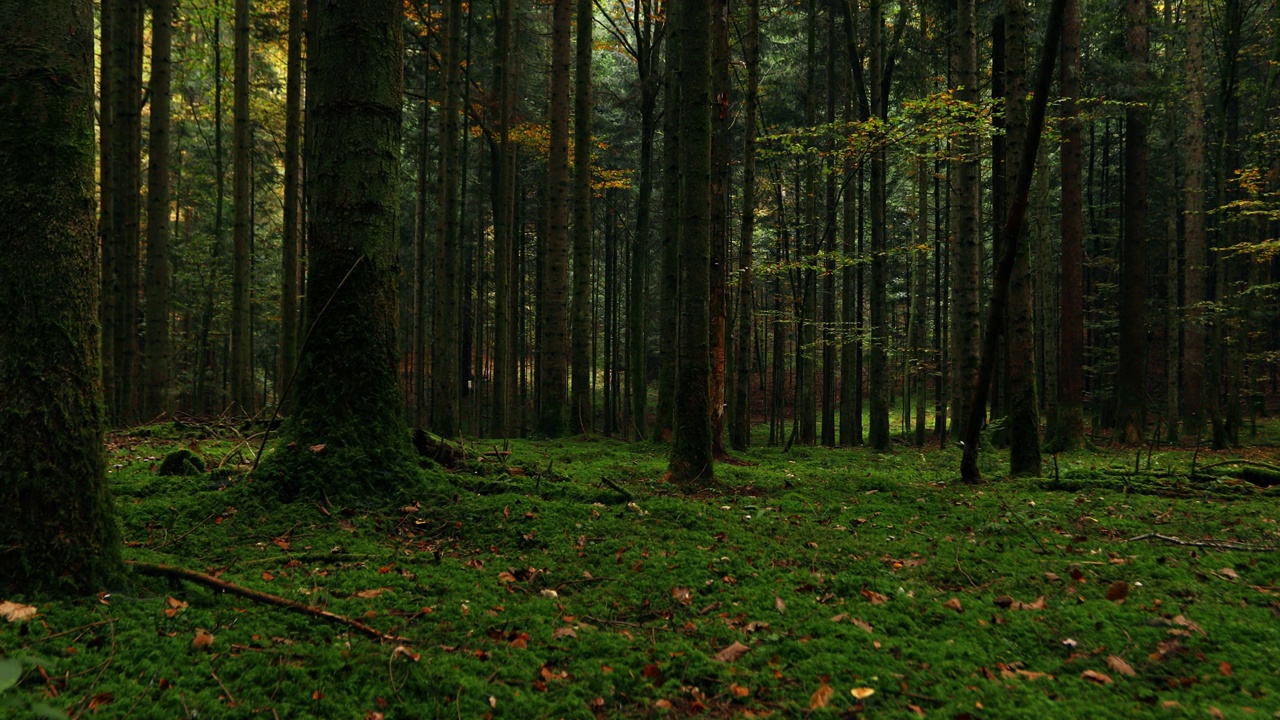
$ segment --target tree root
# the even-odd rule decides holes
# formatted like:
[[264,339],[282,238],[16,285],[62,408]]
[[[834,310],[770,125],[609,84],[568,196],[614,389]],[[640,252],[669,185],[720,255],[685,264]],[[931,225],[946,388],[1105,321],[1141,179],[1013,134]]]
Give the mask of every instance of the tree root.
[[406,644],[414,642],[404,637],[384,633],[366,624],[326,610],[234,584],[209,575],[174,566],[126,560],[126,564],[142,574],[163,577],[182,579],[262,603],[279,607],[301,614],[349,627],[363,634],[379,641]]

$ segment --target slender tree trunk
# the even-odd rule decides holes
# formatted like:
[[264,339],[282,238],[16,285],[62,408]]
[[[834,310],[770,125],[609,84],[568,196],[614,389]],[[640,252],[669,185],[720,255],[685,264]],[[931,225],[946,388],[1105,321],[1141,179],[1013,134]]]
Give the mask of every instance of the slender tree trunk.
[[911,252],[914,262],[912,289],[912,308],[910,318],[910,345],[912,349],[915,403],[916,408],[915,429],[915,444],[919,447],[924,447],[926,430],[925,405],[926,390],[929,373],[928,350],[926,343],[928,284],[928,182],[927,159],[920,157],[916,166],[917,195],[916,240]]
[[553,7],[550,94],[550,154],[548,162],[547,209],[547,237],[545,251],[542,256],[543,308],[539,320],[542,330],[540,373],[538,388],[540,394],[538,432],[546,437],[556,437],[565,431],[567,423],[567,379],[569,348],[567,299],[569,244],[569,158],[568,153],[569,113],[570,36],[573,0],[555,0]]
[[147,384],[145,414],[148,419],[166,413],[171,409],[169,393],[170,359],[169,319],[172,278],[170,252],[169,188],[170,68],[173,17],[171,0],[154,0],[150,88],[151,102],[147,218],[146,351]]
[[709,315],[711,146],[712,142],[711,51],[709,0],[687,0],[681,7],[679,138],[681,175],[680,194],[679,274],[681,293],[679,307],[679,343],[673,436],[667,476],[676,484],[684,486],[713,479],[711,424],[708,404],[710,319]]
[[[1030,244],[1025,222],[1018,234],[1005,236],[1004,241],[1017,245],[1009,290],[1009,310],[1005,357],[1008,401],[1007,408],[1011,474],[1015,476],[1038,476],[1041,469],[1040,422],[1035,358]],[[1006,96],[1005,113],[1009,144],[1006,162],[1008,197],[1015,197],[1023,164],[1034,166],[1036,157],[1023,157],[1023,145],[1027,131],[1026,102],[1026,38],[1027,16],[1026,0],[1006,0],[1005,34],[1006,38]]]
[[1206,420],[1205,401],[1205,323],[1201,304],[1207,300],[1206,285],[1205,189],[1204,149],[1205,145],[1205,92],[1204,85],[1202,0],[1189,0],[1185,5],[1187,107],[1183,137],[1186,161],[1184,232],[1184,260],[1186,309],[1182,361],[1182,378],[1185,430],[1189,436],[1198,437],[1204,433]]
[[112,415],[116,382],[114,358],[115,327],[117,315],[120,240],[115,199],[119,192],[116,186],[119,182],[115,122],[117,104],[122,82],[120,63],[115,35],[118,27],[119,0],[100,0],[100,63],[98,115],[99,119],[99,198],[100,202],[99,231],[100,254],[99,279],[99,312],[101,355],[101,377],[105,403],[103,408],[108,418]]
[[1084,357],[1083,250],[1084,224],[1081,193],[1081,171],[1082,143],[1077,105],[1080,89],[1080,45],[1081,23],[1080,0],[1066,0],[1062,38],[1060,75],[1061,109],[1061,232],[1062,236],[1060,322],[1058,341],[1059,371],[1055,412],[1054,447],[1060,450],[1074,450],[1083,444],[1083,379]]
[[[979,190],[978,185],[978,153],[976,128],[968,127],[954,140],[952,156],[958,158],[953,164],[951,175],[954,234],[950,264],[951,298],[950,344],[953,427],[958,437],[967,434],[966,424],[970,415],[971,398],[970,393],[977,375],[980,341],[979,280],[980,262],[980,235],[978,227]],[[975,22],[976,0],[958,0],[956,31],[957,54],[956,99],[966,103],[977,104],[977,39]]]
[[125,424],[136,420],[135,390],[138,325],[141,117],[142,15],[141,0],[117,0],[111,13],[114,26],[110,33],[112,44],[111,58],[114,66],[112,108],[114,116],[111,133],[112,151],[108,161],[114,165],[111,172],[114,195],[112,202],[113,237],[110,268],[115,272],[110,280],[113,336],[111,341],[112,357],[103,359],[113,365],[110,377],[113,382],[107,404],[109,418],[112,423]]
[[[835,261],[838,205],[836,191],[838,172],[835,159],[839,153],[833,152],[824,162],[825,184],[825,219],[823,225],[823,249],[826,256],[823,267],[822,314],[824,324],[822,332],[823,363],[821,443],[833,448],[836,443],[836,380],[839,374],[835,329],[839,320],[836,314],[836,259]],[[826,123],[834,127],[839,83],[836,72],[837,41],[836,24],[836,13],[833,8],[827,16],[826,79]]]
[[658,395],[652,437],[654,441],[670,440],[673,424],[676,388],[676,373],[678,342],[678,309],[680,302],[679,264],[680,202],[680,150],[679,146],[680,114],[678,110],[681,90],[679,83],[681,28],[681,13],[675,12],[666,18],[664,53],[667,67],[664,94],[664,135],[663,220],[660,271],[659,360]]
[[233,181],[234,224],[231,339],[231,395],[234,412],[250,415],[255,409],[251,356],[250,301],[251,189],[251,131],[249,113],[249,49],[250,37],[248,0],[235,0],[233,106],[234,126]]
[[632,248],[628,308],[628,375],[630,383],[630,405],[632,428],[636,438],[647,438],[647,327],[648,267],[650,259],[651,213],[653,182],[653,149],[655,130],[656,104],[660,78],[654,67],[656,52],[654,40],[654,19],[649,5],[644,2],[636,2],[632,22],[637,31],[637,64],[641,97],[641,129],[639,167],[639,184],[636,214],[636,233]]
[[[888,324],[886,216],[887,199],[886,151],[882,143],[878,143],[871,157],[871,262],[871,284],[869,349],[870,423],[869,442],[874,449],[882,451],[890,449],[889,405],[889,386],[891,382],[887,350],[889,329]],[[870,101],[873,115],[882,120],[887,120],[887,99],[884,95],[885,83],[883,6],[880,0],[872,0],[870,20]]]
[[729,222],[730,136],[730,102],[728,0],[711,0],[711,62],[712,124],[710,195],[710,295],[709,299],[710,331],[709,343],[710,353],[709,405],[713,454],[718,458],[726,455],[723,443],[725,419],[727,369],[726,360],[728,294],[727,277]]
[[0,189],[0,327],[0,397],[4,398],[0,421],[0,504],[7,509],[0,521],[0,592],[24,596],[52,594],[81,595],[112,586],[122,577],[119,534],[106,478],[102,439],[103,419],[95,313],[98,309],[93,186],[93,19],[90,1],[0,0],[6,30],[0,36],[0,135]]
[[494,437],[508,437],[511,433],[511,409],[514,402],[515,358],[512,328],[514,324],[514,256],[516,233],[514,214],[515,167],[514,162],[515,147],[510,137],[515,98],[513,48],[513,34],[516,0],[500,0],[497,32],[498,56],[495,66],[495,85],[499,92],[497,156],[495,160],[494,188],[494,276],[495,280],[494,323],[493,390],[490,433]]
[[287,412],[292,408],[292,398],[281,395],[296,371],[300,339],[300,316],[302,225],[301,183],[302,60],[304,0],[289,0],[288,63],[286,74],[286,87],[284,173],[284,197],[282,243],[282,273],[280,363],[278,402]]
[[[804,256],[797,320],[797,331],[795,397],[795,424],[799,430],[795,439],[804,445],[813,445],[817,439],[816,392],[817,308],[817,271],[819,244],[816,225],[817,209],[816,187],[818,170],[815,159],[804,155],[801,161],[802,170],[796,179],[796,238],[798,254]],[[807,4],[806,25],[807,31],[806,75],[804,94],[805,124],[810,127],[817,125],[817,42],[816,37],[818,8],[816,0],[809,0]]]
[[593,0],[577,0],[577,21],[574,120],[573,272],[572,319],[572,376],[571,381],[573,414],[571,433],[590,433],[593,425],[593,392],[594,366],[589,352],[593,335],[592,312],[592,235],[591,140],[592,90],[591,71],[593,12]]
[[442,105],[440,134],[439,193],[434,291],[432,361],[431,430],[445,437],[454,437],[460,430],[459,403],[461,380],[461,346],[462,320],[461,289],[463,280],[459,212],[459,195],[462,179],[458,130],[462,89],[462,32],[464,8],[461,0],[450,0],[445,6],[445,47],[442,54]]
[[1127,0],[1126,11],[1128,24],[1126,47],[1134,93],[1126,110],[1125,122],[1123,224],[1120,253],[1119,360],[1116,382],[1117,415],[1116,419],[1117,439],[1127,443],[1141,442],[1144,436],[1145,396],[1145,302],[1146,262],[1145,258],[1147,199],[1147,128],[1146,109],[1137,105],[1145,98],[1147,44],[1145,0]]
[[760,74],[759,66],[760,16],[759,0],[749,0],[747,34],[744,40],[744,52],[747,71],[744,128],[742,215],[738,262],[738,302],[734,357],[735,373],[733,413],[730,419],[730,446],[737,450],[746,450],[751,443],[750,341],[753,327],[752,272],[755,226],[756,140],[757,136],[756,121],[758,111]]

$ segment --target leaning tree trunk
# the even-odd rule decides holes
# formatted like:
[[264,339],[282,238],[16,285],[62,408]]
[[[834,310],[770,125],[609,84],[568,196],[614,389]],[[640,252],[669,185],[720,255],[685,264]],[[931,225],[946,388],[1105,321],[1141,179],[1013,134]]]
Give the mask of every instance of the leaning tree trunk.
[[0,503],[6,510],[0,518],[0,594],[88,593],[108,588],[122,574],[119,534],[106,479],[96,321],[98,282],[95,245],[93,95],[93,20],[90,0],[0,0],[0,14],[7,26],[0,38],[0,163],[0,217],[5,218],[0,234],[0,393],[4,406],[0,419]]
[[150,83],[151,105],[147,215],[146,334],[145,358],[146,374],[145,415],[148,419],[166,413],[171,409],[169,399],[170,340],[169,321],[171,280],[169,198],[169,138],[171,97],[170,86],[171,70],[172,0],[154,0],[153,7],[152,54]]
[[402,411],[403,399],[399,389],[396,287],[398,248],[397,214],[401,140],[402,56],[401,4],[396,0],[368,0],[362,3],[320,3],[312,6],[309,103],[313,142],[309,144],[309,260],[307,316],[310,338],[301,355],[295,410],[282,432],[282,444],[258,473],[260,479],[276,487],[285,498],[387,497],[419,478]]

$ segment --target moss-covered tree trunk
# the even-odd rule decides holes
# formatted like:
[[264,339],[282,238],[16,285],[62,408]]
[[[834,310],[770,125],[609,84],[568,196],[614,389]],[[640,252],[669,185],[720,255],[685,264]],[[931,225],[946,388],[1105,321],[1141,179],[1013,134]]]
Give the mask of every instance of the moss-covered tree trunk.
[[681,171],[680,186],[679,280],[680,284],[679,325],[673,436],[668,471],[670,479],[683,485],[713,478],[712,449],[708,386],[710,375],[709,344],[711,141],[712,135],[709,0],[687,0],[681,6],[679,137]]
[[309,143],[309,260],[307,318],[310,336],[301,356],[295,410],[283,434],[283,445],[260,475],[276,484],[286,497],[384,494],[404,485],[415,466],[404,420],[396,367],[398,358],[396,293],[397,215],[402,94],[400,4],[394,0],[370,0],[363,3],[319,3],[312,6],[314,34],[310,54],[311,87],[307,95],[315,143]]
[[0,36],[0,168],[0,217],[5,218],[0,233],[0,399],[0,535],[0,593],[87,592],[106,587],[121,571],[118,530],[105,476],[97,327],[98,280],[95,243],[93,97],[93,22],[90,0],[0,0],[0,17],[5,18],[5,31]]

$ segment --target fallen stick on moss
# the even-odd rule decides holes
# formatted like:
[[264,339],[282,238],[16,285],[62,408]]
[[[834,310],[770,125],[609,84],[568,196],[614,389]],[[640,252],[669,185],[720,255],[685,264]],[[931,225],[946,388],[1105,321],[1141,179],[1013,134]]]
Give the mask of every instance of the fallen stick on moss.
[[1280,466],[1258,461],[1239,459],[1235,460],[1227,460],[1213,463],[1199,468],[1201,471],[1223,466],[1232,465],[1240,465],[1265,469],[1280,473]]
[[366,624],[326,610],[234,584],[209,575],[178,567],[127,560],[126,564],[143,574],[164,577],[183,579],[259,602],[279,607],[312,617],[347,626],[378,641],[401,643],[413,643],[408,638],[384,633]]
[[1248,545],[1228,542],[1212,541],[1195,541],[1183,540],[1177,537],[1164,535],[1156,533],[1147,533],[1129,539],[1128,542],[1132,542],[1149,539],[1158,540],[1176,545],[1226,550],[1260,552],[1273,551],[1275,547]]

